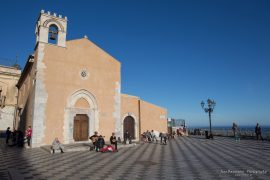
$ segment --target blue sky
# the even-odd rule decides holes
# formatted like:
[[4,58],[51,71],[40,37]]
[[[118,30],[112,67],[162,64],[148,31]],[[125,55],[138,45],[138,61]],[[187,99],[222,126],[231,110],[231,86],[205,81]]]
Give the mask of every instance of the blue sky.
[[200,102],[209,98],[213,98],[217,104],[213,114],[212,126],[231,125],[234,120],[239,126],[254,125],[258,122],[265,126],[270,124],[270,5],[270,1],[264,0],[214,0],[210,1],[204,0],[190,1],[172,0],[132,0],[66,1],[62,0],[54,1],[32,1],[28,0],[20,1],[1,1],[0,8],[1,32],[0,51],[0,63],[12,63],[18,55],[18,63],[23,67],[28,55],[32,53],[35,45],[35,23],[41,9],[69,17],[67,40],[81,38],[86,35],[95,43],[122,63],[122,92],[140,97],[150,102],[167,108],[169,117],[186,119],[187,124],[191,126],[208,126],[208,115],[201,109]]

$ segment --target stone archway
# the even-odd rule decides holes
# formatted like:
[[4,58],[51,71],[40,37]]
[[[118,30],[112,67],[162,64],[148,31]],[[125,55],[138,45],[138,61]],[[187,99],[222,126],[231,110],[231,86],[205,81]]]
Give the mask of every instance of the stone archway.
[[121,138],[124,138],[124,131],[125,129],[124,126],[125,128],[124,123],[126,118],[130,116],[131,117],[134,119],[134,139],[135,141],[139,141],[139,123],[137,118],[136,115],[130,112],[126,113],[122,116],[121,120],[122,118],[121,129]]
[[127,130],[128,131],[132,139],[135,139],[136,135],[135,137],[135,120],[132,116],[128,116],[126,117],[125,118],[123,124],[123,132],[124,134]]
[[[98,131],[99,129],[98,109],[97,102],[93,94],[92,94],[88,91],[84,89],[82,89],[73,93],[67,100],[67,105],[65,109],[64,128],[63,134],[64,138],[64,143],[72,143],[75,141],[74,138],[74,119],[76,115],[80,114],[88,116],[89,120],[88,127],[88,136],[94,133],[94,131]],[[87,108],[77,107],[76,104],[78,100],[82,99],[82,98],[86,100],[89,105],[89,108]]]

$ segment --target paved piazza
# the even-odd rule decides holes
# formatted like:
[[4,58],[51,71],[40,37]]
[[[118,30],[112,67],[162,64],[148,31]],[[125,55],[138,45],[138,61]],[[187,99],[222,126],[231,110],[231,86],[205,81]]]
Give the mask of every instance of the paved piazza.
[[63,154],[51,154],[42,148],[28,149],[19,149],[16,147],[7,147],[1,143],[0,154],[0,179],[70,179],[74,180],[79,179],[98,179],[102,180],[125,179],[204,179],[270,179],[270,141],[243,140],[236,142],[231,138],[215,137],[215,140],[207,140],[200,137],[192,136],[194,137],[183,137],[172,140],[167,145],[153,144],[142,144],[131,147],[119,149],[119,152],[113,153],[98,153],[91,151],[87,151],[67,152]]

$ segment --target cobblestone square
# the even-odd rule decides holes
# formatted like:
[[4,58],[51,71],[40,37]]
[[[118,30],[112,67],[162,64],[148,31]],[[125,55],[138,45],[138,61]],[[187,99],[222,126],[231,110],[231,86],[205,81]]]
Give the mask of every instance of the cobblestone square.
[[97,153],[93,151],[87,151],[67,152],[63,154],[50,154],[42,148],[24,149],[19,149],[16,147],[6,147],[2,142],[0,152],[1,157],[0,160],[0,179],[76,179],[97,179],[101,180],[128,179],[209,179],[270,179],[270,141],[242,140],[236,143],[233,138],[223,137],[217,137],[213,140],[207,140],[199,136],[192,136],[190,137],[182,137],[171,140],[167,145],[163,145],[151,143],[143,144],[137,144],[136,146],[119,149],[119,152],[111,153]]

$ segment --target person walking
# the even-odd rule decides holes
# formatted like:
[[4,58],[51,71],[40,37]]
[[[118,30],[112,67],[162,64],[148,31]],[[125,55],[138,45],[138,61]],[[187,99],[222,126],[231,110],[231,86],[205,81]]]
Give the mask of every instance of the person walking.
[[8,146],[10,137],[11,134],[10,127],[8,127],[6,131],[6,143]]
[[261,134],[261,126],[259,124],[258,122],[255,128],[255,131],[257,140],[259,140],[259,137],[263,142],[263,138]]
[[110,136],[110,141],[113,146],[114,144],[115,151],[118,152],[117,145],[117,140],[114,132],[113,131],[111,138]]
[[31,126],[28,126],[28,129],[26,131],[26,135],[28,147],[30,147],[30,145],[32,134],[32,130]]
[[234,121],[232,127],[233,133],[233,135],[236,139],[236,132],[238,128],[236,123]]

